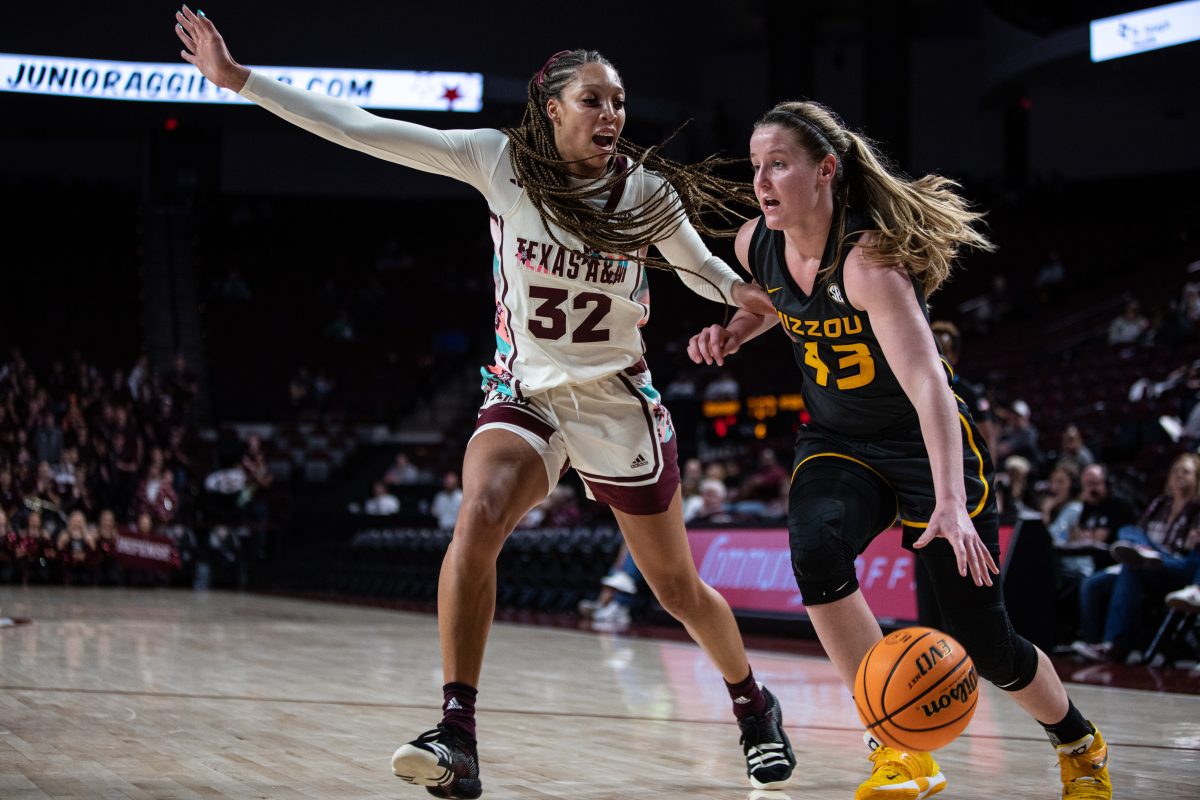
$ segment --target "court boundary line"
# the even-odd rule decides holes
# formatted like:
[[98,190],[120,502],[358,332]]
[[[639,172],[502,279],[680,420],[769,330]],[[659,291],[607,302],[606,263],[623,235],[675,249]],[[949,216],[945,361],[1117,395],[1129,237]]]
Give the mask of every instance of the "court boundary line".
[[[42,692],[165,699],[207,700],[285,704],[345,706],[384,709],[402,709],[436,711],[440,708],[426,705],[368,701],[291,698],[133,690],[27,686],[0,684],[0,691],[37,693]],[[598,719],[619,721],[709,725],[727,725],[731,720],[709,720],[668,717],[662,718],[587,712],[546,711],[494,708],[480,712],[486,714],[505,714],[529,717],[544,717]],[[1124,741],[1107,741],[1112,747],[1191,753],[1200,752],[1200,747],[1187,747]],[[1037,737],[986,735],[966,732],[958,738],[987,741],[1040,743],[1047,740]],[[862,728],[847,726],[811,725],[789,725],[794,730],[858,733]]]

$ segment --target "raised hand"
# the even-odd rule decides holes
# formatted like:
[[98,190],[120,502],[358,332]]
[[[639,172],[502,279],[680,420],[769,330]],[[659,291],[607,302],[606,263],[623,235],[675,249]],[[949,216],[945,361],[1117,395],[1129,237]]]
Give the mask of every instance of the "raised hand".
[[208,81],[219,87],[238,92],[243,88],[251,72],[233,60],[226,47],[223,38],[214,25],[202,12],[195,13],[185,5],[176,14],[177,23],[174,29],[186,48],[179,53],[183,59],[196,66]]

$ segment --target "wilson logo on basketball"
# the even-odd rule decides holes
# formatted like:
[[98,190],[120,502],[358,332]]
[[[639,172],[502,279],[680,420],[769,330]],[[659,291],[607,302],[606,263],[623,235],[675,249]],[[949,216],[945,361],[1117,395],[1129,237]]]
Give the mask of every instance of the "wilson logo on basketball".
[[956,703],[964,705],[972,702],[978,687],[978,675],[973,667],[957,684],[945,691],[933,701],[921,705],[922,710],[927,718],[932,717],[949,708]]

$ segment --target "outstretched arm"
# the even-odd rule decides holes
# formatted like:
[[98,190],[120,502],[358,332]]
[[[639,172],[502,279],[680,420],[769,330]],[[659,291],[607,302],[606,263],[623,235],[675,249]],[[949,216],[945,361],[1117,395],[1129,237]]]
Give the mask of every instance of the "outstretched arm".
[[[754,304],[746,304],[736,313],[727,326],[717,325],[708,326],[688,341],[688,356],[696,363],[717,364],[722,367],[726,357],[737,352],[744,343],[766,331],[778,323],[779,319],[769,298],[757,284],[748,284],[761,295],[761,300],[756,298]],[[749,246],[758,220],[750,220],[742,225],[735,242],[735,252],[743,267],[752,273],[749,264]],[[765,311],[759,310],[765,304]]]
[[857,246],[850,254],[845,265],[845,289],[850,303],[868,314],[883,353],[905,393],[916,409],[932,472],[935,494],[935,505],[926,530],[913,546],[922,548],[938,537],[944,538],[953,546],[961,576],[969,574],[977,585],[991,585],[991,574],[998,574],[998,569],[975,529],[966,505],[961,426],[958,409],[941,364],[932,333],[913,289],[908,273],[902,266],[874,262],[864,255],[862,246]]
[[[762,314],[773,314],[774,310],[769,298],[761,288],[744,280],[723,260],[712,254],[690,222],[685,217],[679,226],[671,235],[654,244],[665,259],[673,265],[680,268],[677,273],[686,286],[698,295],[717,302],[725,302]],[[666,187],[664,202],[676,204],[680,202],[673,188]]]
[[487,195],[487,186],[506,139],[498,130],[444,131],[372,114],[348,102],[293,87],[254,72],[236,62],[230,54],[221,35],[212,21],[185,8],[177,13],[176,33],[185,45],[180,57],[196,66],[209,81],[222,88],[233,90],[293,124],[343,146],[409,167],[462,180]]

